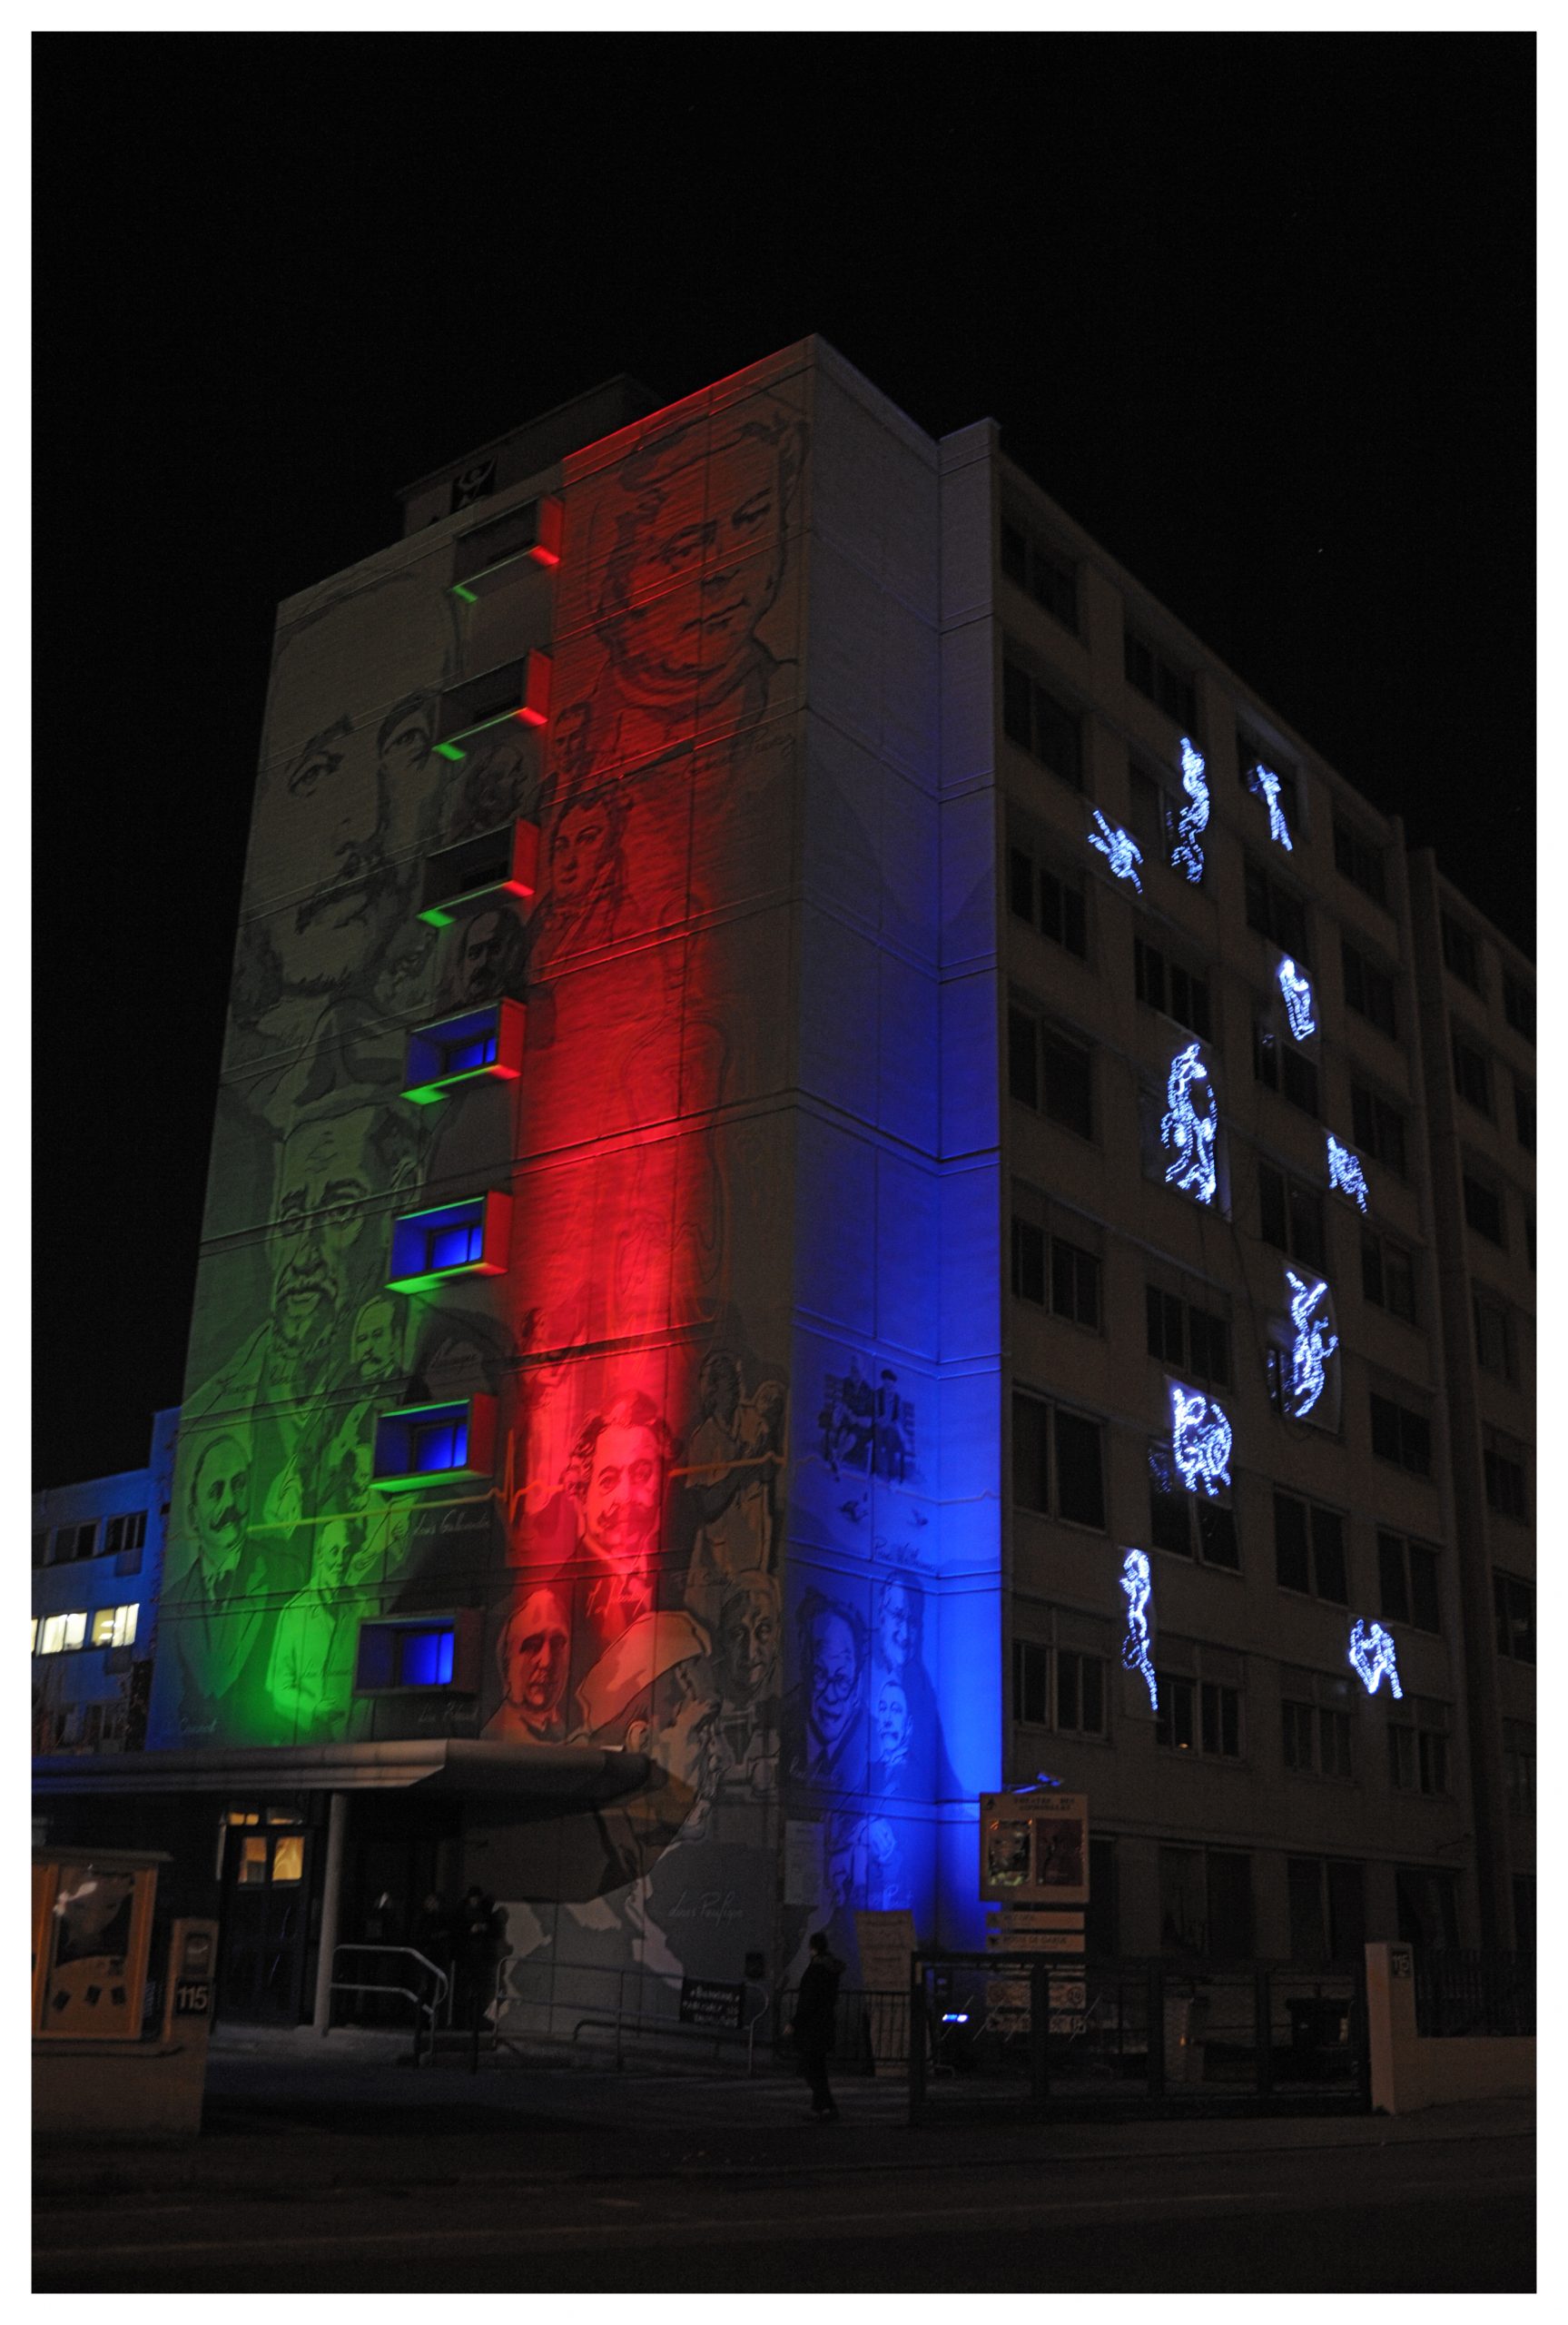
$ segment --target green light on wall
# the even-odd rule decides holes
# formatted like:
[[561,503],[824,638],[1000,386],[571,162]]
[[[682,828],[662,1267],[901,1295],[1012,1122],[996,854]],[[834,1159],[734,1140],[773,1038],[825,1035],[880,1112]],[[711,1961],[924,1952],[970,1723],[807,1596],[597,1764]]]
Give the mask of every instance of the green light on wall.
[[462,762],[467,755],[454,744],[448,742],[440,742],[434,747],[437,754],[452,762]]
[[460,584],[453,584],[452,592],[465,603],[471,604],[479,602],[476,594]]

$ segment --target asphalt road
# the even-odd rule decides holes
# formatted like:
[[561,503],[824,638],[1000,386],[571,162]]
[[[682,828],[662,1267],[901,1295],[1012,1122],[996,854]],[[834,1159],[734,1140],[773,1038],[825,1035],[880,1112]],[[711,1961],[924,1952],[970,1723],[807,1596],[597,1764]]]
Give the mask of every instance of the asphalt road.
[[41,2215],[35,2282],[37,2291],[722,2291],[1180,2290],[1526,2292],[1534,2285],[1534,2144],[1530,2137],[1396,2145],[1091,2158],[910,2171],[846,2169],[841,2126],[821,2130],[808,2170],[736,2176],[647,2173],[599,2182],[531,2181],[526,2172],[476,2187],[419,2188],[415,2146],[406,2183],[289,2194],[95,2197],[92,2208]]

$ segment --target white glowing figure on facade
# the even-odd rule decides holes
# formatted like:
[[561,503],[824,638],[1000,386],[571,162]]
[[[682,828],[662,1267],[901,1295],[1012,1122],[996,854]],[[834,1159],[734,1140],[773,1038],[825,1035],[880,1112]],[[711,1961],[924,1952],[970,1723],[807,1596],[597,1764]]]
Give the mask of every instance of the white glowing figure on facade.
[[1347,1657],[1369,1694],[1376,1694],[1382,1677],[1387,1676],[1392,1697],[1401,1700],[1403,1693],[1398,1673],[1394,1640],[1379,1623],[1374,1622],[1368,1628],[1358,1617],[1351,1628]]
[[1294,1417],[1304,1418],[1317,1404],[1326,1385],[1326,1365],[1338,1347],[1337,1337],[1331,1332],[1326,1317],[1315,1312],[1327,1294],[1327,1285],[1321,1281],[1308,1286],[1289,1268],[1285,1272],[1290,1290],[1290,1313],[1295,1334],[1290,1360],[1287,1408]]
[[1331,1191],[1337,1189],[1347,1194],[1364,1215],[1368,1211],[1368,1192],[1363,1166],[1355,1153],[1339,1143],[1333,1133],[1328,1133],[1327,1140],[1328,1183]]
[[1283,846],[1287,852],[1293,852],[1293,846],[1285,816],[1279,803],[1282,779],[1274,772],[1259,762],[1252,770],[1251,782],[1253,789],[1265,799],[1268,810],[1271,838]]
[[1167,1109],[1160,1124],[1160,1145],[1171,1157],[1165,1173],[1167,1182],[1207,1205],[1214,1200],[1217,1185],[1214,1153],[1217,1126],[1217,1111],[1212,1084],[1199,1056],[1198,1045],[1195,1043],[1173,1058],[1168,1077]]
[[1317,1031],[1310,981],[1298,968],[1290,955],[1281,959],[1277,979],[1285,1004],[1292,1037],[1297,1042],[1305,1041]]
[[1136,867],[1142,860],[1141,851],[1129,834],[1123,829],[1110,826],[1100,810],[1096,808],[1092,811],[1098,830],[1089,833],[1089,844],[1107,856],[1111,873],[1119,878],[1129,880],[1139,894],[1143,893]]
[[1181,870],[1190,883],[1198,884],[1203,877],[1204,857],[1199,839],[1208,822],[1210,803],[1204,757],[1185,736],[1179,745],[1184,787],[1190,804],[1181,811],[1178,826],[1178,839],[1171,855],[1171,867]]
[[1216,1499],[1219,1485],[1230,1486],[1228,1464],[1233,1440],[1231,1426],[1221,1408],[1204,1395],[1172,1382],[1170,1386],[1172,1414],[1172,1455],[1186,1490]]
[[1121,1652],[1125,1667],[1140,1672],[1147,1685],[1152,1708],[1158,1711],[1158,1690],[1156,1675],[1150,1654],[1150,1636],[1147,1612],[1151,1594],[1150,1565],[1147,1554],[1137,1548],[1127,1551],[1119,1584],[1128,1601],[1128,1628]]

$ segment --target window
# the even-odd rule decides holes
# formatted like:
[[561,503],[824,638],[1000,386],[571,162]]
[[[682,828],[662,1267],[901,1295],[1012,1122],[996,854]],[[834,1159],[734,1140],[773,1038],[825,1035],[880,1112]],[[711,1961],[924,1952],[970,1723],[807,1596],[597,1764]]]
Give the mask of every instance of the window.
[[1256,1079],[1314,1118],[1320,1116],[1317,1064],[1291,1042],[1281,1040],[1270,1024],[1263,1021],[1254,1021],[1254,1067]]
[[1465,1170],[1462,1176],[1463,1202],[1465,1220],[1473,1230],[1501,1248],[1505,1248],[1505,1239],[1503,1199],[1499,1187]]
[[1078,628],[1076,566],[1068,557],[1045,543],[1021,518],[1003,515],[1001,523],[1001,563],[1004,575],[1026,591],[1075,635]]
[[1506,1021],[1513,1029],[1533,1044],[1535,1039],[1535,998],[1533,991],[1505,972],[1503,978],[1503,1000]]
[[1485,1056],[1474,1049],[1455,1030],[1450,1034],[1455,1085],[1459,1094],[1473,1107],[1490,1119],[1493,1112],[1489,1067]]
[[32,1565],[35,1569],[48,1564],[49,1535],[47,1529],[32,1534]]
[[393,1222],[388,1277],[389,1289],[407,1292],[420,1291],[448,1278],[462,1275],[489,1275],[504,1272],[510,1230],[511,1197],[496,1190],[488,1193],[402,1217]]
[[[1052,1649],[1040,1642],[1015,1637],[1013,1644],[1013,1719],[1019,1723],[1053,1726],[1057,1731],[1096,1736],[1106,1735],[1106,1665],[1102,1657],[1061,1647]],[[1053,1707],[1049,1687],[1053,1670],[1055,1692]]]
[[1448,1707],[1441,1701],[1407,1697],[1401,1702],[1390,1705],[1387,1732],[1390,1782],[1395,1788],[1435,1796],[1445,1795],[1448,1790]]
[[1279,1586],[1346,1607],[1349,1598],[1345,1548],[1343,1519],[1337,1512],[1277,1490],[1274,1494],[1277,1577]]
[[459,905],[508,895],[527,899],[537,892],[538,826],[521,818],[437,852],[426,859],[419,918],[434,927],[449,926]]
[[1211,1038],[1210,991],[1207,978],[1174,961],[1140,937],[1134,936],[1135,989],[1139,999],[1171,1017],[1205,1040]]
[[1150,1539],[1157,1548],[1229,1571],[1239,1571],[1239,1552],[1234,1513],[1228,1489],[1220,1487],[1217,1499],[1188,1493],[1176,1477],[1169,1442],[1158,1441],[1149,1447]]
[[1082,788],[1081,722],[1078,711],[1068,707],[1044,685],[1014,659],[1003,658],[1003,727],[1008,738],[1030,753],[1040,763],[1078,790]]
[[1241,1757],[1241,1707],[1239,1689],[1216,1681],[1200,1680],[1160,1671],[1157,1672],[1159,1700],[1155,1729],[1157,1745],[1176,1751],[1234,1758]]
[[1519,1143],[1530,1153],[1536,1152],[1536,1113],[1533,1089],[1515,1081],[1514,1087],[1514,1110],[1516,1134]]
[[85,1609],[47,1616],[43,1619],[37,1647],[38,1654],[48,1655],[78,1649],[84,1646],[87,1618]]
[[1141,850],[1145,866],[1168,864],[1174,810],[1163,782],[1146,769],[1133,765],[1129,770],[1129,827]]
[[419,1104],[439,1102],[447,1087],[463,1080],[482,1075],[515,1080],[520,1073],[525,1012],[515,999],[504,998],[480,1008],[420,1029],[409,1035],[402,1095]]
[[1162,1952],[1202,1955],[1213,1959],[1243,1961],[1251,1958],[1255,1948],[1249,1857],[1240,1852],[1161,1846],[1159,1853],[1160,1939]]
[[1323,1200],[1319,1192],[1261,1161],[1258,1165],[1261,1239],[1319,1271],[1326,1271]]
[[1346,1004],[1394,1041],[1398,1037],[1394,981],[1390,975],[1373,963],[1347,940],[1342,940],[1341,949]]
[[1443,958],[1447,968],[1479,994],[1483,990],[1479,953],[1474,935],[1445,912],[1440,915]]
[[516,719],[528,726],[544,726],[547,717],[551,658],[534,649],[524,656],[504,663],[443,692],[439,703],[437,751],[442,756],[460,762],[467,756],[453,739],[504,719]]
[[53,1563],[63,1563],[89,1558],[94,1555],[96,1544],[96,1520],[56,1529],[54,1538]]
[[1497,1651],[1500,1656],[1532,1665],[1535,1664],[1535,1594],[1533,1585],[1500,1570],[1494,1569],[1494,1591]]
[[1517,1380],[1513,1320],[1508,1309],[1475,1292],[1472,1296],[1477,1361],[1482,1368],[1513,1383]]
[[1197,726],[1196,689],[1193,679],[1169,662],[1129,625],[1124,629],[1124,670],[1128,682],[1163,710],[1190,735]]
[[1091,1055],[1088,1048],[1015,1003],[1009,1011],[1009,1087],[1012,1097],[1086,1139],[1093,1136]]
[[135,1603],[99,1610],[94,1615],[91,1632],[92,1647],[118,1647],[132,1646],[135,1638],[139,1608]]
[[1292,761],[1239,725],[1235,735],[1239,783],[1244,791],[1263,796],[1254,779],[1256,768],[1261,764],[1278,778],[1277,803],[1293,840],[1299,836],[1301,828],[1299,778]]
[[1535,1814],[1535,1767],[1536,1751],[1535,1725],[1506,1718],[1502,1722],[1504,1766],[1508,1803],[1511,1813],[1532,1819]]
[[1364,1232],[1362,1239],[1362,1281],[1365,1299],[1409,1323],[1416,1323],[1414,1262],[1411,1254],[1387,1238],[1372,1232]]
[[1166,1363],[1222,1385],[1230,1385],[1229,1325],[1225,1318],[1152,1284],[1146,1285],[1146,1314],[1149,1353]]
[[1031,851],[1017,844],[1009,844],[1009,900],[1011,912],[1077,957],[1087,957],[1086,901],[1081,883],[1040,864]]
[[1326,1968],[1330,1963],[1359,1964],[1363,1960],[1366,1934],[1362,1866],[1352,1860],[1289,1858],[1287,1864],[1291,1963],[1309,1968]]
[[1430,1477],[1432,1468],[1432,1426],[1427,1417],[1373,1390],[1369,1397],[1372,1446],[1375,1455],[1414,1473]]
[[1012,1717],[1015,1723],[1045,1726],[1049,1724],[1049,1688],[1050,1648],[1040,1642],[1015,1637],[1012,1648],[1013,1703]]
[[1034,1189],[1016,1183],[1012,1221],[1012,1289],[1016,1296],[1097,1331],[1100,1329],[1100,1263],[1098,1254],[1078,1241],[1047,1229],[1047,1202]]
[[1384,852],[1380,847],[1361,836],[1354,826],[1336,816],[1334,822],[1334,849],[1336,864],[1340,873],[1382,905],[1386,900]]
[[1405,1123],[1404,1110],[1353,1079],[1351,1085],[1353,1132],[1356,1145],[1365,1156],[1377,1159],[1402,1178],[1407,1177]]
[[144,1509],[116,1516],[106,1522],[103,1547],[104,1554],[116,1557],[116,1576],[123,1576],[140,1572],[144,1541],[147,1513]]
[[[1287,1697],[1282,1700],[1282,1753],[1285,1767],[1297,1773],[1346,1783],[1352,1779],[1351,1727],[1348,1711],[1314,1701],[1300,1701]],[[1324,1678],[1323,1687],[1340,1685]]]
[[1302,965],[1311,965],[1306,908],[1298,895],[1248,854],[1244,860],[1247,925],[1262,935]]
[[1483,1451],[1485,1498],[1491,1509],[1523,1525],[1527,1521],[1526,1489],[1526,1449],[1491,1427],[1484,1429]]
[[383,1491],[406,1490],[445,1479],[478,1479],[493,1474],[496,1401],[492,1396],[478,1394],[465,1401],[406,1409],[380,1416],[377,1422],[370,1483]]
[[1441,1629],[1438,1576],[1440,1554],[1435,1547],[1393,1531],[1379,1529],[1377,1536],[1381,1616],[1385,1619],[1436,1633]]
[[1061,1519],[1103,1530],[1105,1519],[1101,1424],[1094,1420],[1016,1390],[1012,1399],[1013,1459],[1013,1498],[1017,1507],[1051,1515],[1050,1472],[1054,1458],[1056,1495],[1053,1513]]
[[354,1687],[359,1694],[411,1689],[445,1688],[459,1692],[472,1692],[472,1674],[466,1667],[471,1659],[460,1651],[459,1618],[361,1623]]

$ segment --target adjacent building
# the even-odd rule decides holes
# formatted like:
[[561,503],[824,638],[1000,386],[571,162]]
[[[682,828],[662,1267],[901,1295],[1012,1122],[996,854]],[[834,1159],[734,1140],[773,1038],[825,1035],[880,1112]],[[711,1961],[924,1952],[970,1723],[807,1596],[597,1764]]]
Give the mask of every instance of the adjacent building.
[[[910,1909],[926,1940],[978,1944],[976,1795],[1053,1779],[1090,1800],[1091,1945],[1119,1952],[1344,1960],[1368,1936],[1506,1943],[1530,1857],[1523,1759],[1531,1677],[1526,1173],[1508,1107],[1527,1098],[1530,971],[1367,804],[1008,460],[990,421],[935,441],[814,339],[664,410],[623,381],[409,489],[401,540],[281,608],[254,810],[172,1507],[147,1750],[136,1771],[44,1766],[54,1815],[92,1820],[94,1786],[123,1786],[123,1838],[219,1832],[233,2009],[287,2017],[323,2007],[332,1939],[476,1880],[508,1906],[509,2007],[528,2026],[685,1977],[788,1979],[818,1925],[853,1956],[856,1912]],[[1470,932],[1490,983],[1463,991],[1431,965],[1451,923]],[[1514,1241],[1477,1247],[1471,1182],[1496,1187]],[[1451,1085],[1466,1037],[1488,1064],[1490,1115]],[[1511,1371],[1481,1327],[1504,1308]]]

